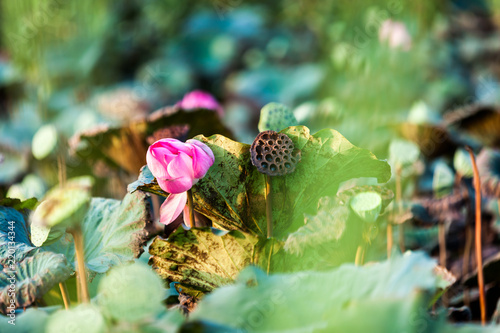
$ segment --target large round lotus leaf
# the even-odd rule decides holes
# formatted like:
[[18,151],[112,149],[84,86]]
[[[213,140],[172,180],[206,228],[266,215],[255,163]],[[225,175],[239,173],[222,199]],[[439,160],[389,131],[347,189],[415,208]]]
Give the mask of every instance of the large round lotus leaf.
[[372,223],[376,221],[380,213],[382,206],[382,198],[378,193],[374,192],[364,192],[358,194],[351,199],[350,204],[353,211],[366,222]]
[[105,321],[102,315],[97,307],[90,305],[81,305],[77,307],[69,310],[62,310],[57,312],[50,316],[46,328],[46,333],[102,333],[107,332],[107,329]]
[[258,128],[260,132],[270,130],[277,132],[285,128],[292,126],[297,125],[297,121],[292,111],[286,106],[282,104],[276,103],[269,103],[262,108],[259,121]]
[[99,303],[105,313],[115,319],[122,321],[127,321],[132,322],[139,321],[148,317],[152,317],[162,310],[162,301],[164,297],[164,289],[161,279],[146,265],[140,263],[136,263],[132,265],[119,266],[112,269],[107,276],[103,278],[98,287],[99,299]]
[[59,238],[63,236],[66,231],[66,227],[58,225],[53,227],[47,227],[43,225],[39,225],[34,223],[32,223],[30,227],[31,240],[34,245],[38,247],[51,244],[58,240]]
[[40,160],[48,156],[52,152],[53,152],[57,145],[57,131],[55,126],[51,124],[48,124],[41,127],[35,134],[32,141],[32,151],[33,155],[36,159]]
[[33,224],[51,227],[58,225],[69,227],[79,224],[83,219],[90,203],[90,178],[86,177],[82,177],[69,182],[63,187],[56,187],[49,192],[41,203],[36,209],[31,218]]
[[413,143],[409,141],[403,140],[393,140],[390,145],[389,150],[389,159],[393,164],[403,166],[412,164],[416,162],[419,156],[420,152],[418,146]]
[[36,308],[29,308],[24,312],[20,314],[16,312],[15,322],[15,326],[8,322],[12,320],[10,317],[0,317],[0,332],[30,333],[45,333],[45,329],[47,321],[49,316],[46,311],[41,310]]
[[[0,312],[7,313],[7,307],[13,299],[17,308],[29,307],[37,299],[39,299],[54,286],[70,277],[72,271],[66,259],[63,255],[44,251],[38,251],[14,265],[5,266],[7,268],[0,272]],[[10,287],[14,282],[16,292],[14,298],[11,298]]]

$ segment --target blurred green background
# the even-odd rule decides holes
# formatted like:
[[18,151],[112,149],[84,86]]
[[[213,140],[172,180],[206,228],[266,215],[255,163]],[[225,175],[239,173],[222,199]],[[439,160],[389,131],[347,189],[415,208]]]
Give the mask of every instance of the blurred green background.
[[[217,0],[212,1],[92,0],[81,2],[58,0],[0,0],[0,157],[0,194],[4,195],[16,184],[10,195],[21,197],[41,197],[44,191],[58,181],[58,156],[67,150],[67,140],[77,132],[91,129],[99,125],[121,126],[164,106],[173,105],[191,90],[200,89],[212,93],[224,108],[223,122],[239,141],[250,143],[257,133],[257,124],[261,107],[271,101],[283,103],[293,109],[299,122],[315,131],[328,127],[336,129],[354,144],[371,150],[380,158],[387,158],[390,140],[398,136],[398,126],[409,119],[417,123],[438,123],[444,113],[464,104],[479,101],[496,102],[497,82],[496,50],[500,48],[495,38],[500,4],[494,1],[373,1],[267,1]],[[67,157],[69,175],[96,173],[95,165],[71,164],[71,157]],[[103,190],[103,195],[121,197],[124,184],[117,184],[118,191]]]

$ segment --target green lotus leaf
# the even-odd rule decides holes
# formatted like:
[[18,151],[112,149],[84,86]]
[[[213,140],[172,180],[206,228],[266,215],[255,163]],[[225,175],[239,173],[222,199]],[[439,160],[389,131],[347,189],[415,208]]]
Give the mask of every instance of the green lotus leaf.
[[108,332],[107,325],[98,307],[92,305],[84,304],[69,310],[62,310],[55,313],[50,316],[46,325],[46,333],[72,333],[76,332],[95,333],[103,333]]
[[7,262],[12,258],[11,256],[15,254],[15,258],[16,262],[21,261],[32,252],[36,252],[36,247],[32,246],[29,236],[29,228],[22,214],[13,208],[0,206],[0,264],[7,267]]
[[99,295],[98,302],[104,313],[108,315],[112,318],[119,321],[136,322],[143,320],[147,318],[152,318],[164,309],[162,302],[164,297],[164,290],[162,281],[154,271],[152,271],[146,264],[137,263],[132,265],[126,265],[113,268],[101,281],[98,289]]
[[[302,151],[302,161],[298,164],[294,173],[284,176],[271,177],[272,189],[274,233],[277,237],[283,237],[290,231],[296,231],[303,223],[304,213],[315,214],[318,201],[323,196],[335,196],[341,182],[357,177],[376,177],[379,182],[386,182],[390,177],[390,166],[385,162],[379,160],[367,150],[355,147],[336,131],[327,129],[311,135],[305,126],[288,127],[283,132],[291,138],[296,148]],[[215,163],[193,189],[195,201],[195,209],[210,218],[215,226],[221,229],[249,232],[266,236],[265,187],[265,176],[257,171],[250,161],[250,145],[233,141],[219,134],[208,138],[201,136],[195,138],[209,145],[215,156]],[[142,185],[135,183],[128,190],[143,190],[159,194],[156,181],[143,168]]]
[[350,214],[348,207],[344,206],[337,206],[330,209],[321,209],[315,216],[306,215],[306,224],[294,232],[289,234],[284,246],[284,249],[288,252],[294,254],[302,254],[306,248],[312,248],[317,247],[324,243],[338,242],[343,235],[346,229],[346,223]]
[[189,321],[206,321],[238,330],[257,332],[311,332],[315,331],[332,332],[384,332],[407,332],[414,331],[415,320],[425,325],[430,332],[434,327],[443,324],[439,319],[432,323],[427,313],[427,302],[432,294],[438,291],[439,279],[434,270],[437,264],[423,253],[410,253],[387,261],[361,267],[350,264],[343,265],[336,269],[324,272],[307,271],[290,274],[279,274],[267,275],[252,267],[244,269],[236,284],[219,288],[200,301],[197,309],[189,316]]
[[183,228],[179,228],[167,240],[156,237],[150,247],[150,263],[162,278],[177,282],[203,292],[210,291],[219,286],[231,283],[240,271],[249,264],[259,262],[258,239],[250,234],[244,234],[238,231],[232,231],[222,236],[218,236],[211,232],[210,228],[184,230]]
[[[49,316],[46,311],[35,308],[28,308],[25,312],[15,315],[15,319],[13,322],[10,317],[6,317],[0,316],[0,332],[26,333],[45,333],[45,327]],[[10,320],[12,323],[9,323]],[[15,325],[11,324],[15,323]]]
[[[40,298],[55,285],[66,280],[73,273],[68,264],[64,255],[47,252],[39,251],[19,262],[14,265],[7,264],[8,268],[0,272],[0,312],[6,313],[11,299],[14,299],[16,308],[22,308],[31,305],[36,299]],[[15,287],[15,294],[14,298],[10,298],[12,283]]]
[[[279,238],[303,225],[304,213],[315,214],[319,198],[326,196],[335,196],[341,182],[357,177],[376,177],[381,183],[390,179],[390,167],[386,162],[378,160],[367,150],[355,147],[336,131],[327,129],[311,135],[305,126],[288,127],[281,132],[289,136],[297,149],[301,150],[302,161],[298,164],[294,173],[284,176],[271,177],[272,190],[274,234]],[[208,145],[215,154],[215,162],[206,175],[194,188],[195,208],[212,220],[215,225],[223,229],[250,231],[262,235],[266,235],[265,190],[265,176],[257,171],[250,161],[249,145],[239,143],[217,135],[209,138],[198,136],[197,138]]]
[[6,198],[0,199],[0,206],[7,207],[11,207],[15,209],[16,210],[21,211],[25,209],[32,210],[34,209],[38,202],[39,201],[35,198],[30,198],[25,200],[21,200],[17,198],[12,198],[8,197]]
[[148,192],[156,194],[162,196],[166,196],[170,195],[168,193],[162,190],[155,180],[155,178],[152,174],[147,165],[145,165],[140,169],[140,174],[138,180],[128,185],[127,190],[131,193],[139,189],[145,190]]
[[[105,273],[111,266],[127,262],[140,256],[147,238],[147,233],[144,229],[150,221],[150,217],[147,202],[146,193],[137,192],[133,194],[127,194],[122,201],[113,199],[95,198],[91,200],[89,208],[82,222],[84,243],[85,261],[87,269],[93,273]],[[50,251],[63,254],[67,257],[69,262],[75,264],[75,257],[73,239],[71,235],[67,233],[56,242],[43,248]]]

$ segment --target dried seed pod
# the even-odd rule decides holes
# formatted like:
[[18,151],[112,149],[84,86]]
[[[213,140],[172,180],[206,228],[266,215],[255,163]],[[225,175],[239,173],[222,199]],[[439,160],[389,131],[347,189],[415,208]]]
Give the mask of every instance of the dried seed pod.
[[294,172],[296,165],[300,160],[301,156],[301,151],[295,148],[293,142],[286,134],[278,133],[274,131],[264,131],[259,134],[254,141],[251,147],[251,156],[252,164],[262,173],[272,176],[283,175]]

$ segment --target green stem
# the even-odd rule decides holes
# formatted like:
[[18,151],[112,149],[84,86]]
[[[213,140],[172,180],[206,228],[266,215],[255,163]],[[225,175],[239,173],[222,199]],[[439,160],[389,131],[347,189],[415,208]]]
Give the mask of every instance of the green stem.
[[365,253],[364,247],[363,245],[359,245],[357,249],[355,260],[355,265],[358,266],[362,266],[364,263],[364,251]]
[[272,206],[271,185],[271,179],[269,175],[266,175],[266,208],[267,228],[267,237],[268,239],[273,237],[273,233],[272,214]]
[[[398,214],[402,216],[402,195],[401,174],[402,170],[401,166],[398,166],[396,170],[395,180],[396,182],[396,203],[398,207]],[[404,228],[403,223],[398,224],[399,241],[399,245],[402,253],[406,252],[405,251],[404,234]]]
[[193,227],[195,226],[194,211],[193,201],[193,197],[191,189],[187,191],[187,202],[189,209],[189,220],[190,226],[188,227]]
[[67,288],[65,282],[60,282],[59,285],[63,301],[64,305],[66,310],[68,310],[70,305],[70,300]]
[[268,258],[267,273],[269,275],[271,263],[271,260],[273,251],[274,243],[274,239],[271,239],[271,243],[270,250]]
[[[444,268],[446,268],[446,241],[445,226],[444,222],[440,222],[438,225],[438,231],[439,253],[439,259],[440,265]],[[448,307],[448,299],[446,293],[446,291],[444,291],[442,297],[443,306],[446,308]]]
[[388,259],[391,258],[392,249],[393,243],[393,230],[392,225],[390,221],[388,221],[387,230],[387,257]]
[[78,277],[81,293],[82,303],[90,303],[90,298],[88,289],[84,259],[84,251],[83,234],[81,229],[79,226],[74,228],[70,232],[74,239],[75,251],[77,262],[78,269],[77,270]]

